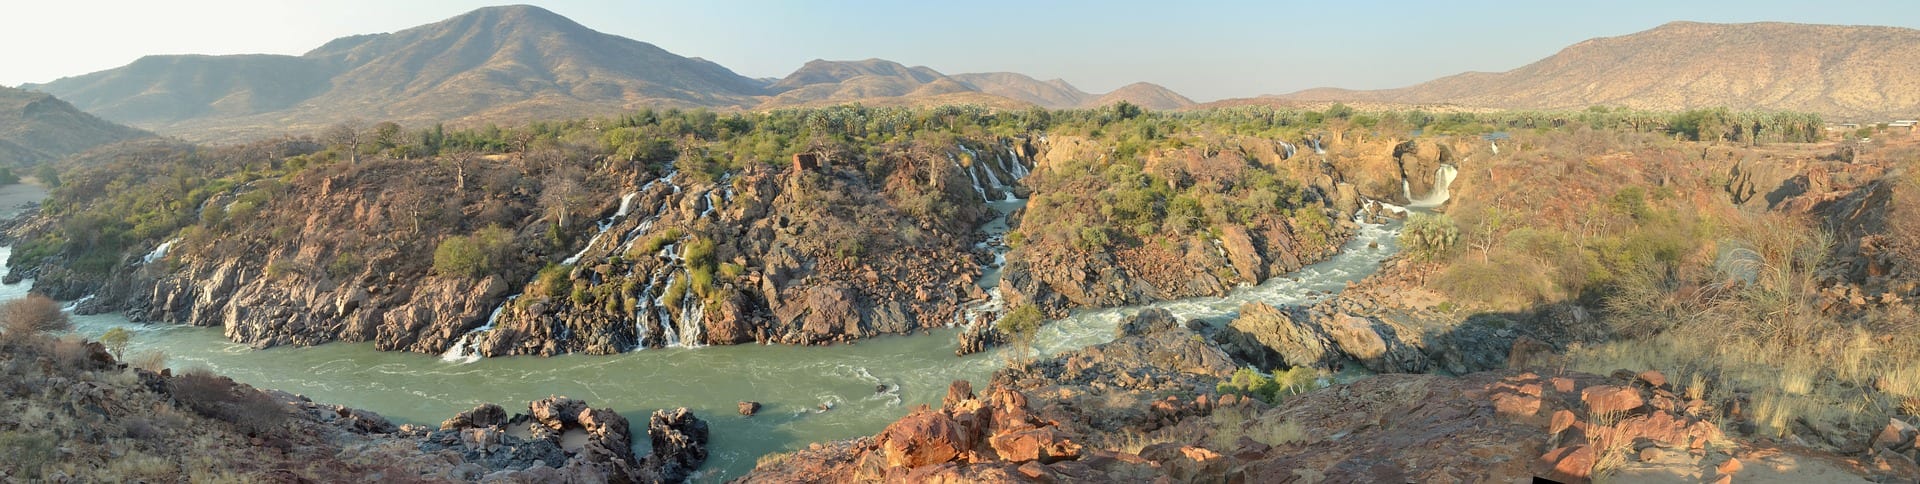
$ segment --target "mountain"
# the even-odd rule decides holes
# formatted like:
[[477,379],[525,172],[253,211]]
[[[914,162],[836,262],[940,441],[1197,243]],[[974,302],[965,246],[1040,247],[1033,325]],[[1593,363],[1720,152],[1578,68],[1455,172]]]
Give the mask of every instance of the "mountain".
[[647,43],[594,31],[552,12],[532,6],[487,7],[432,24],[389,33],[340,37],[302,55],[150,55],[126,66],[25,87],[69,99],[77,108],[113,120],[195,141],[233,141],[280,133],[309,133],[343,120],[394,121],[414,126],[439,122],[461,125],[577,117],[624,112],[642,107],[671,108],[758,109],[860,103],[873,106],[922,106],[963,103],[1017,109],[1038,105],[1054,108],[1093,107],[1124,100],[1152,109],[1175,109],[1193,104],[1183,96],[1152,84],[1134,84],[1103,96],[1085,93],[1062,81],[1040,81],[1013,73],[947,75],[923,66],[912,67],[881,59],[846,61],[813,60],[781,79],[750,79],[707,60],[677,55]]
[[1086,93],[1062,80],[1040,81],[1026,75],[1008,72],[945,74],[924,66],[909,67],[879,58],[857,61],[813,60],[785,78],[768,85],[776,94],[757,108],[762,109],[802,106],[815,106],[858,102],[867,105],[927,105],[969,103],[1012,108],[1036,106],[1052,109],[1093,108],[1125,100],[1149,109],[1179,109],[1194,105],[1194,101],[1163,87],[1148,83],[1135,83],[1103,95]]
[[618,112],[642,106],[691,107],[737,107],[751,105],[764,91],[764,84],[702,59],[683,57],[646,43],[597,32],[544,9],[528,6],[487,7],[443,21],[387,34],[362,35],[337,39],[303,55],[151,56],[119,68],[26,87],[74,99],[77,107],[140,126],[205,139],[222,139],[282,130],[301,131],[352,118],[422,123],[574,116]]
[[1158,110],[1171,110],[1193,106],[1196,102],[1167,88],[1154,84],[1141,82],[1124,86],[1097,98],[1090,106],[1102,106],[1124,101],[1149,109]]
[[73,105],[47,94],[0,86],[0,166],[20,166],[55,160],[104,144],[154,136],[150,133],[109,122],[76,109]]
[[1911,115],[1920,110],[1920,48],[1920,30],[1890,27],[1815,25],[1783,23],[1718,24],[1674,22],[1641,33],[1582,41],[1535,63],[1502,73],[1469,72],[1399,89],[1356,91],[1321,88],[1285,95],[1292,100],[1374,101],[1400,103],[1446,103],[1503,108],[1542,109],[1576,109],[1596,105],[1615,105],[1641,109],[1670,110],[1718,106],[1737,108],[1808,111],[1844,118],[1879,118]]
[[1007,72],[955,74],[952,78],[966,85],[983,92],[1035,104],[1050,109],[1061,109],[1081,107],[1095,100],[1096,96],[1087,93],[1060,79],[1041,81],[1022,74]]

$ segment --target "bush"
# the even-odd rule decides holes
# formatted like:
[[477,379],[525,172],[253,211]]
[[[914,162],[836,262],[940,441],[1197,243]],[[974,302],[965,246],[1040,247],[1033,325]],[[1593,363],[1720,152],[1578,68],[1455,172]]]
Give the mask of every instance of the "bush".
[[1407,222],[1399,238],[1401,246],[1419,260],[1429,261],[1441,259],[1452,251],[1457,244],[1459,237],[1458,227],[1451,218],[1444,214],[1414,214]]
[[155,349],[156,350],[148,350],[137,353],[127,362],[131,367],[142,369],[156,373],[166,368],[167,354],[163,351]]
[[1235,394],[1255,398],[1270,404],[1278,404],[1283,396],[1296,394],[1312,389],[1317,383],[1317,371],[1307,367],[1296,367],[1289,370],[1276,372],[1272,377],[1249,368],[1243,368],[1235,372],[1230,380],[1219,382],[1215,389],[1222,394]]
[[170,381],[170,387],[175,400],[200,415],[229,422],[250,434],[265,434],[281,429],[288,416],[284,408],[269,396],[261,392],[235,384],[232,380],[215,374],[203,367],[188,370]]
[[1045,317],[1036,305],[1024,304],[1013,308],[995,323],[995,329],[1010,339],[1014,343],[1018,358],[1025,360],[1031,350],[1038,329],[1045,321]]
[[124,359],[124,352],[132,337],[132,332],[120,327],[116,327],[108,330],[99,337],[99,342],[112,352],[116,359]]
[[35,293],[0,305],[0,326],[4,327],[9,335],[19,336],[71,330],[72,326],[70,319],[57,302],[43,295]]
[[54,461],[57,456],[56,438],[51,434],[31,434],[19,432],[0,432],[0,452],[8,457],[0,462],[0,468],[9,469],[8,475],[22,476],[31,479],[41,478],[43,467]]

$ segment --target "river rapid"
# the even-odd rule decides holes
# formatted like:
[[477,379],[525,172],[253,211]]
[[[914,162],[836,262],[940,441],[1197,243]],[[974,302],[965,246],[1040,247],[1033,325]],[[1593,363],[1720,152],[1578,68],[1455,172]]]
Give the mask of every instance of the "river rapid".
[[[486,401],[524,410],[524,402],[552,395],[566,395],[618,410],[636,423],[636,432],[644,432],[646,418],[656,409],[686,406],[711,424],[710,458],[697,480],[721,480],[744,475],[761,455],[796,449],[809,443],[872,435],[920,404],[938,404],[951,380],[968,379],[978,388],[1007,360],[1002,350],[955,358],[957,328],[909,336],[884,336],[829,348],[749,345],[651,349],[610,356],[507,357],[467,362],[445,360],[437,355],[376,351],[370,343],[333,343],[313,347],[255,350],[226,340],[218,328],[136,324],[117,314],[74,316],[77,332],[93,338],[115,326],[136,332],[128,353],[163,350],[173,368],[205,367],[251,385],[306,395],[312,399],[375,411],[399,423],[431,425]],[[1221,322],[1234,317],[1243,303],[1306,304],[1324,298],[1375,272],[1397,249],[1397,224],[1362,224],[1356,236],[1332,259],[1256,285],[1237,288],[1225,297],[1192,298],[1139,306],[1077,311],[1042,328],[1035,348],[1045,355],[1113,340],[1116,323],[1146,307],[1166,308],[1179,317]],[[0,301],[23,297],[32,283],[0,285]],[[765,407],[753,418],[737,414],[737,401],[760,401]],[[11,255],[11,248],[0,247],[0,260]]]

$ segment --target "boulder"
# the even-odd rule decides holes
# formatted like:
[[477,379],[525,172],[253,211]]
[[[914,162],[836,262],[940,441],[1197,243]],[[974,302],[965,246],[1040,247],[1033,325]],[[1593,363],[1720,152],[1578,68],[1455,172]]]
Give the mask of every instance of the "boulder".
[[1591,471],[1595,463],[1595,452],[1591,447],[1584,445],[1575,445],[1553,449],[1540,457],[1540,461],[1547,470],[1545,477],[1554,481],[1565,483],[1588,482],[1591,476]]
[[970,442],[965,441],[952,420],[942,413],[921,409],[890,425],[880,434],[879,445],[890,467],[914,468],[953,461],[972,446]]
[[442,423],[440,427],[443,430],[456,430],[472,428],[493,427],[507,424],[507,415],[503,408],[498,405],[489,403],[480,405],[472,409],[458,414]]
[[1237,270],[1243,281],[1251,283],[1258,283],[1266,278],[1265,264],[1246,227],[1239,225],[1227,225],[1221,229],[1221,242],[1233,267]]
[[1063,460],[1070,460],[1079,458],[1082,448],[1057,429],[1049,426],[996,434],[989,439],[989,443],[1001,460],[1012,462],[1039,462],[1048,464]]
[[646,467],[651,468],[660,479],[669,482],[684,481],[707,460],[709,453],[707,447],[709,433],[708,424],[683,407],[672,410],[658,410],[650,416],[648,431],[653,450],[647,458]]
[[1638,390],[1626,387],[1609,385],[1598,385],[1583,389],[1581,399],[1588,407],[1588,413],[1594,415],[1622,415],[1640,408],[1645,405],[1645,401]]
[[762,406],[759,402],[749,401],[742,401],[737,404],[740,415],[745,416],[752,416],[756,414]]
[[962,379],[958,380],[954,380],[950,385],[947,394],[943,399],[941,408],[949,410],[956,409],[960,403],[975,398],[970,381]]

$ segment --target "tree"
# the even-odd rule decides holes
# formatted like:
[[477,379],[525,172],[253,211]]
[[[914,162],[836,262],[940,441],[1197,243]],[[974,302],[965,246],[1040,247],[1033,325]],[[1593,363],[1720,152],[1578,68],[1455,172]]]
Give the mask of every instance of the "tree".
[[1013,308],[995,324],[995,329],[1007,336],[1014,346],[1016,361],[1024,362],[1029,358],[1033,348],[1034,339],[1038,329],[1045,320],[1044,316],[1037,307],[1030,304],[1024,304]]
[[322,141],[336,148],[344,148],[348,154],[351,163],[357,163],[359,150],[363,140],[361,124],[358,120],[347,120],[329,127],[322,133]]
[[1335,103],[1326,110],[1326,116],[1335,119],[1350,119],[1354,114],[1356,110],[1342,103]]
[[0,326],[5,328],[8,335],[17,336],[70,330],[72,326],[69,316],[62,310],[57,302],[43,295],[35,293],[0,305]]
[[128,345],[132,337],[132,333],[124,328],[116,327],[105,332],[99,337],[99,341],[113,353],[116,359],[124,359],[124,351]]
[[59,171],[50,163],[40,164],[34,176],[39,180],[41,184],[50,189],[57,188],[60,184]]

